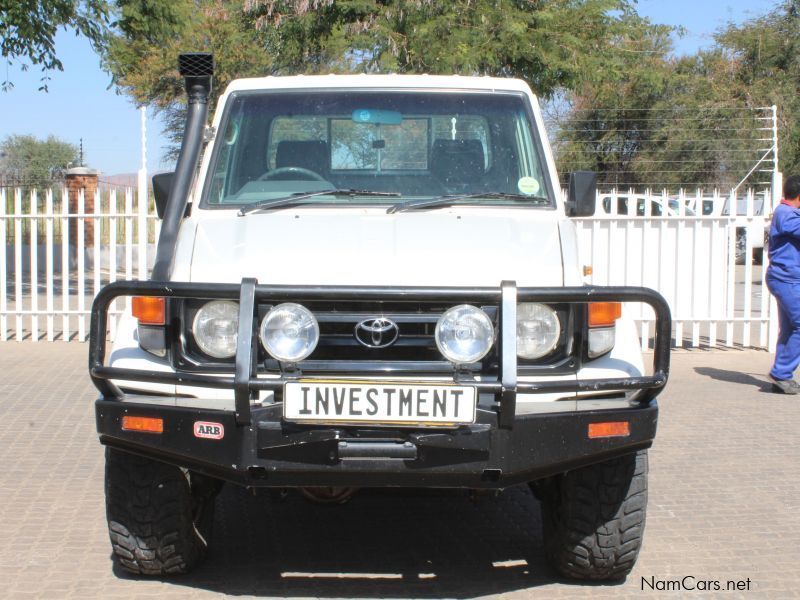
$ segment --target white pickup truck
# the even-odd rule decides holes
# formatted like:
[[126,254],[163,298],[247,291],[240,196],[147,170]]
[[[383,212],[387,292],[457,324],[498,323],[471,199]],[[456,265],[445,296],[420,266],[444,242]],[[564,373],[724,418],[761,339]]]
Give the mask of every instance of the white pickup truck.
[[[176,173],[153,178],[158,210],[163,220],[152,280],[115,282],[102,290],[93,305],[89,368],[100,397],[96,402],[97,430],[106,450],[106,501],[109,532],[115,557],[126,570],[147,575],[187,572],[202,559],[208,545],[215,495],[223,482],[254,488],[294,488],[321,502],[343,502],[359,487],[411,486],[474,489],[529,484],[542,503],[546,553],[556,569],[571,577],[602,580],[624,578],[634,565],[643,535],[647,488],[647,450],[655,436],[658,410],[655,398],[667,382],[671,316],[660,295],[645,288],[584,286],[572,217],[594,213],[594,174],[573,173],[568,201],[563,200],[537,100],[523,81],[483,77],[370,75],[271,77],[233,81],[222,95],[211,126],[205,124],[213,61],[209,54],[180,56],[190,105]],[[648,302],[658,315],[652,368],[645,369],[634,324],[620,309],[623,302]],[[107,321],[112,301],[132,296],[107,356]]]

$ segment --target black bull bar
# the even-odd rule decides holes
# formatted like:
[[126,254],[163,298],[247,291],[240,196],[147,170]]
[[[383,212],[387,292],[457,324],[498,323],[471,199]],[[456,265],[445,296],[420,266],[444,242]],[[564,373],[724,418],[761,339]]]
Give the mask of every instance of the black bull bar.
[[[290,378],[257,379],[257,307],[259,302],[293,301],[301,303],[305,301],[438,301],[444,303],[492,303],[499,306],[499,377],[497,381],[468,381],[480,392],[494,393],[499,399],[499,422],[502,427],[511,428],[514,420],[517,393],[586,392],[638,390],[635,400],[646,403],[656,396],[665,385],[668,377],[671,336],[671,320],[669,307],[663,297],[652,289],[635,287],[582,287],[518,288],[514,282],[503,282],[497,288],[350,286],[291,286],[259,285],[255,279],[246,278],[239,284],[136,281],[119,281],[106,285],[95,298],[91,315],[89,365],[92,381],[106,400],[124,395],[110,379],[229,389],[234,389],[236,421],[238,425],[250,425],[250,403],[259,390],[279,390]],[[652,375],[569,381],[517,382],[516,309],[518,302],[567,303],[612,302],[643,302],[654,308],[656,319]],[[183,372],[169,372],[111,367],[105,365],[107,319],[110,303],[121,296],[159,296],[169,298],[220,299],[239,300],[239,325],[233,377]],[[453,378],[456,383],[466,383],[456,371]]]

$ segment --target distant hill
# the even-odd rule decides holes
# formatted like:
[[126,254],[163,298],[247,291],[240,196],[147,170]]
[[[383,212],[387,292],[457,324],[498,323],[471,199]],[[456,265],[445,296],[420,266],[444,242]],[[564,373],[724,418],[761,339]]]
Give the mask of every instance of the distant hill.
[[100,174],[98,180],[98,184],[100,188],[113,187],[136,187],[138,175],[135,173],[126,173],[111,175]]
[[[102,189],[109,188],[137,187],[138,173],[134,172],[132,173],[125,173],[110,175],[100,174],[98,180],[99,187]],[[148,186],[150,186],[152,176],[159,173],[164,172],[164,170],[163,169],[150,172],[148,172]]]

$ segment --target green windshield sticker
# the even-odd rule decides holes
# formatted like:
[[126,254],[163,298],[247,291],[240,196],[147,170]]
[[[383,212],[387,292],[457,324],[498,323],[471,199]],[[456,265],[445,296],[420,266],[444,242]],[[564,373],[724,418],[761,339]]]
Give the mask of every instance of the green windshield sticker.
[[528,195],[533,195],[540,191],[540,185],[536,178],[526,176],[519,179],[518,184],[518,188],[521,193]]

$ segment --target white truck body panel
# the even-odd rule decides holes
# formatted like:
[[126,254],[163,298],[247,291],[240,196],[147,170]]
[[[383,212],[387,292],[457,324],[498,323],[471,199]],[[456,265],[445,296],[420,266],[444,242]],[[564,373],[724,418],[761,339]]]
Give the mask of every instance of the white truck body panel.
[[[174,281],[239,283],[243,277],[254,277],[262,284],[329,285],[468,286],[498,286],[502,280],[514,280],[518,286],[578,286],[584,283],[579,257],[577,236],[573,223],[564,217],[565,209],[554,162],[537,99],[521,80],[480,77],[410,75],[326,75],[243,79],[232,82],[221,97],[211,126],[218,129],[225,104],[233,92],[309,89],[418,89],[521,93],[529,100],[544,153],[544,169],[556,196],[556,209],[527,206],[454,206],[387,214],[386,207],[342,206],[293,206],[238,216],[236,209],[202,209],[198,207],[215,140],[206,145],[190,196],[191,215],[182,222],[175,255]],[[617,344],[609,354],[587,363],[578,374],[553,377],[520,376],[519,381],[634,376],[644,374],[638,337],[632,322],[623,318],[617,324]],[[128,314],[121,319],[114,348],[108,360],[112,366],[140,369],[170,370],[166,362],[137,347],[136,321]],[[233,397],[233,390],[117,381],[126,388],[150,392],[185,395],[190,406],[193,396],[202,407],[214,399],[228,403]],[[575,400],[575,393],[518,394],[516,413],[547,412],[554,401],[560,401],[558,410],[580,409],[580,403],[561,404]],[[260,392],[260,401],[270,402],[272,392]]]
[[234,211],[205,211],[198,217],[190,280],[198,282],[240,282],[243,277],[255,277],[261,283],[307,285],[498,286],[501,280],[515,280],[519,286],[560,286],[564,284],[561,244],[555,210],[472,207],[456,207],[387,214],[385,208],[333,208],[303,207],[264,212],[237,217]]

